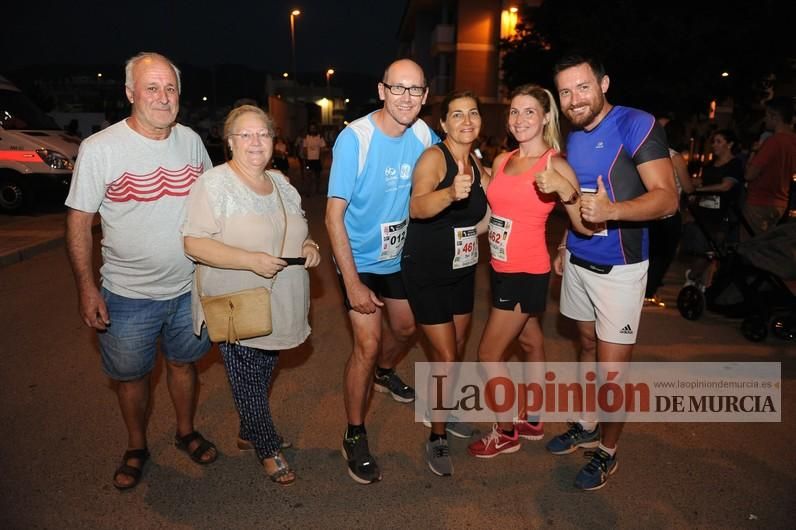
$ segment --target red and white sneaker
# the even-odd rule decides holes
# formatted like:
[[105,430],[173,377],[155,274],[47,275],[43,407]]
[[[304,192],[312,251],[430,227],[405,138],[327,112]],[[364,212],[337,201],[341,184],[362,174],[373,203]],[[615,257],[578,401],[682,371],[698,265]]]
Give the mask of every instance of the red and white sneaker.
[[517,452],[520,448],[520,444],[518,434],[515,429],[514,436],[510,437],[504,434],[500,429],[497,424],[493,424],[492,431],[487,435],[481,439],[472,443],[468,447],[468,452],[473,456],[480,458],[492,458],[500,454],[505,454]]
[[514,429],[519,438],[530,440],[541,440],[544,436],[544,426],[543,422],[539,422],[535,425],[525,420],[514,420]]

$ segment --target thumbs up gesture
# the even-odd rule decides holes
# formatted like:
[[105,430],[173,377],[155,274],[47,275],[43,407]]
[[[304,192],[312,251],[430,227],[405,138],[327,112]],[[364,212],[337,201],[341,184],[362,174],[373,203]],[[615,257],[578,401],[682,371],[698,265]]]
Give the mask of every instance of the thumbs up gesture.
[[542,171],[536,174],[535,181],[538,188],[543,194],[557,193],[561,191],[562,184],[564,180],[563,176],[555,170],[552,165],[552,156],[548,156],[546,164],[546,168]]
[[464,167],[462,162],[457,162],[458,169],[458,173],[454,176],[452,184],[450,187],[453,202],[465,199],[469,196],[473,180],[472,176],[464,172]]
[[597,192],[582,192],[581,199],[581,217],[586,221],[593,223],[601,223],[612,219],[614,205],[609,198],[601,176],[597,177]]

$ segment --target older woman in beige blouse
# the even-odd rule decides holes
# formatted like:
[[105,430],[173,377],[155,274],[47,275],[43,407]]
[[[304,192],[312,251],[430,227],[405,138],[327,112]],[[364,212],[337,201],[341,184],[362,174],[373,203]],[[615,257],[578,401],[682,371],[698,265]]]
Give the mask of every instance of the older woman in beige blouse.
[[[259,108],[247,105],[233,109],[226,118],[223,135],[232,157],[229,161],[204,173],[193,186],[183,231],[185,252],[199,263],[197,270],[204,295],[218,295],[256,287],[271,288],[272,321],[273,331],[270,335],[219,345],[240,419],[239,448],[253,448],[270,479],[281,485],[290,485],[297,477],[281,451],[284,444],[273,423],[268,398],[271,376],[277,363],[279,351],[300,345],[308,337],[309,282],[307,268],[317,266],[320,261],[318,245],[309,238],[307,221],[301,208],[300,195],[283,174],[273,170],[266,171],[272,158],[274,129],[271,119]],[[194,331],[198,333],[205,321],[197,292],[193,297]],[[307,260],[304,265],[289,265],[281,257],[303,257]]]

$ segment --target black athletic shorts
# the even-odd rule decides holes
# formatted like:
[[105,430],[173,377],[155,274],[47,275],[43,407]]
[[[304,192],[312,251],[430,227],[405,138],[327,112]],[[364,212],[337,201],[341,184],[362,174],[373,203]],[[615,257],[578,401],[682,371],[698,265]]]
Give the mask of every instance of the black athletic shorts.
[[[401,299],[407,299],[407,295],[402,276],[400,271],[388,274],[366,273],[358,273],[361,282],[370,289],[378,298]],[[345,308],[349,311],[353,309],[350,303],[342,275],[338,272],[337,276],[342,290]]]
[[408,266],[405,260],[403,265],[404,280],[410,305],[417,323],[425,325],[432,325],[452,322],[454,316],[473,313],[474,301],[475,267],[459,278],[431,282],[425,281],[415,281],[415,275],[412,265]]
[[496,272],[490,265],[490,279],[492,295],[492,306],[498,309],[513,311],[518,303],[522,313],[533,314],[545,312],[550,273],[539,274],[521,273],[504,273]]

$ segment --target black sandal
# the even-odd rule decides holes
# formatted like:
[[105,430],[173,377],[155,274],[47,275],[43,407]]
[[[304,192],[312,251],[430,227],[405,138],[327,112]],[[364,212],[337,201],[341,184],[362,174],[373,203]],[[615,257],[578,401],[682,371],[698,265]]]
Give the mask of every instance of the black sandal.
[[[113,484],[115,488],[121,491],[133,488],[138,485],[145,465],[150,455],[148,448],[128,450],[123,454],[122,463],[115,471],[113,479]],[[121,485],[116,482],[116,477],[120,475],[125,475],[131,477],[134,481],[127,485]],[[140,460],[140,467],[133,467],[126,462],[135,459]]]
[[[218,452],[215,445],[207,440],[196,430],[184,436],[175,435],[175,446],[179,449],[187,453],[193,461],[201,465],[207,465],[217,460]],[[208,453],[207,452],[214,449],[213,458],[206,460],[202,460],[202,456]],[[190,444],[197,440],[200,442],[192,452],[189,448]]]

